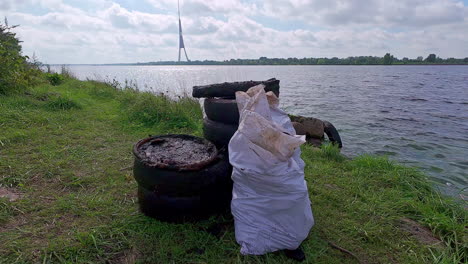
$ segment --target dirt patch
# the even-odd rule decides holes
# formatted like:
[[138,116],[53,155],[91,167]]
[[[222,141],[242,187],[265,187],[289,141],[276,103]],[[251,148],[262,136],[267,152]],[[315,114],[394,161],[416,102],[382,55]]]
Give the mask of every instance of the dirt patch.
[[19,199],[21,199],[22,195],[20,193],[13,190],[2,187],[0,187],[0,198],[6,198],[11,202],[15,201]]
[[421,243],[427,245],[433,246],[442,247],[443,245],[442,241],[433,235],[433,234],[428,228],[423,226],[417,222],[413,220],[406,218],[402,218],[399,223],[399,227],[403,230],[411,234],[412,238],[413,237]]
[[210,163],[217,156],[217,149],[213,144],[200,138],[182,135],[169,135],[167,136],[155,137],[138,144],[136,150],[136,155],[151,166],[164,167],[173,167],[181,169],[188,169],[200,167]]
[[134,248],[127,250],[124,251],[115,258],[113,260],[109,260],[108,263],[111,264],[132,264],[136,263],[139,258],[141,257],[141,253],[139,252]]

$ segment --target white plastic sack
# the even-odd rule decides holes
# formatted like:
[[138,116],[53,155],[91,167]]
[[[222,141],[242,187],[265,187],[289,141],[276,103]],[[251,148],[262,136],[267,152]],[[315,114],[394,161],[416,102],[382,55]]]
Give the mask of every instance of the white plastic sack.
[[304,177],[304,163],[300,157],[301,152],[299,146],[305,142],[305,136],[295,135],[295,131],[287,114],[278,108],[278,98],[271,92],[265,93],[263,84],[248,89],[247,93],[241,92],[235,92],[240,115],[240,122],[238,130],[231,139],[229,145],[229,160],[233,167],[232,178],[234,182],[231,209],[235,222],[235,234],[237,242],[241,245],[241,254],[259,255],[283,249],[297,249],[307,236],[314,223],[307,187]]

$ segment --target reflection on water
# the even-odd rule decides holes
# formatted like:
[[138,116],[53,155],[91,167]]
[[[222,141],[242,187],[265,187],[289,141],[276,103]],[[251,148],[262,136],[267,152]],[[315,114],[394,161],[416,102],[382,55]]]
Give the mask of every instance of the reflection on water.
[[457,196],[463,188],[468,187],[468,66],[70,66],[71,70],[81,79],[115,79],[121,82],[128,80],[135,80],[140,88],[161,92],[179,94],[185,92],[191,93],[191,86],[228,81],[259,80],[274,77],[281,80],[281,105],[289,113],[320,118],[331,122],[338,128],[344,143],[343,153],[351,156],[364,153],[370,153],[384,155],[409,165],[419,167],[436,181],[444,192]]

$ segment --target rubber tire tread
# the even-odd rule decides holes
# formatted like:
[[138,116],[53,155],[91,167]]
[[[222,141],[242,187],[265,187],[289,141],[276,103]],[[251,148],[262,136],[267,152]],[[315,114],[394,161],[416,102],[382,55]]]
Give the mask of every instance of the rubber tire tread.
[[217,184],[231,181],[230,177],[232,171],[232,167],[229,162],[227,152],[221,152],[217,160],[213,161],[213,163],[200,170],[194,171],[184,171],[170,170],[153,167],[148,166],[136,157],[134,163],[133,171],[135,180],[137,181],[138,185],[146,189],[156,191],[160,194],[172,196],[189,196],[198,195],[203,191]]
[[217,188],[203,192],[198,195],[190,196],[172,196],[159,194],[155,191],[152,191],[140,186],[138,188],[138,200],[140,211],[147,216],[155,218],[163,221],[174,222],[180,222],[196,220],[205,218],[214,213],[229,212],[232,195],[232,180],[229,186],[218,186]]
[[222,123],[228,124],[232,124],[239,125],[239,113],[236,100],[234,99],[212,98],[206,98],[204,101],[204,109],[207,116],[210,120]]
[[324,127],[324,131],[326,135],[327,135],[330,141],[331,142],[338,145],[339,148],[342,148],[343,146],[341,138],[337,130],[330,122],[326,121],[323,120]]
[[138,190],[138,200],[140,211],[147,216],[167,221],[176,221],[177,219],[184,220],[185,216],[189,217],[196,213],[196,209],[201,207],[201,197],[199,196],[176,197],[158,194],[154,191],[149,190],[139,185]]
[[225,124],[220,122],[216,122],[209,119],[205,118],[203,122],[203,133],[205,138],[213,143],[218,147],[228,146],[230,140],[236,131],[237,131],[238,125],[230,124]]

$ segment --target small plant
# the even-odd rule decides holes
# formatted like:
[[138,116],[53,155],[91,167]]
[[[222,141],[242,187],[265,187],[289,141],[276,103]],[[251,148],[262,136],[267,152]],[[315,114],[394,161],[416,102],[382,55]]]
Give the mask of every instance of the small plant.
[[64,80],[63,76],[57,73],[47,73],[46,76],[47,80],[49,81],[51,85],[55,86],[60,85],[63,81]]
[[49,100],[46,105],[50,110],[63,110],[76,109],[80,109],[81,107],[82,106],[73,100],[66,97],[60,95],[54,98]]
[[337,145],[330,143],[326,143],[321,146],[321,156],[333,161],[340,162],[344,161],[346,158],[340,152],[340,150]]
[[117,90],[121,89],[122,87],[121,83],[114,78],[111,80],[110,81],[109,77],[106,77],[106,78],[103,82],[113,88]]

